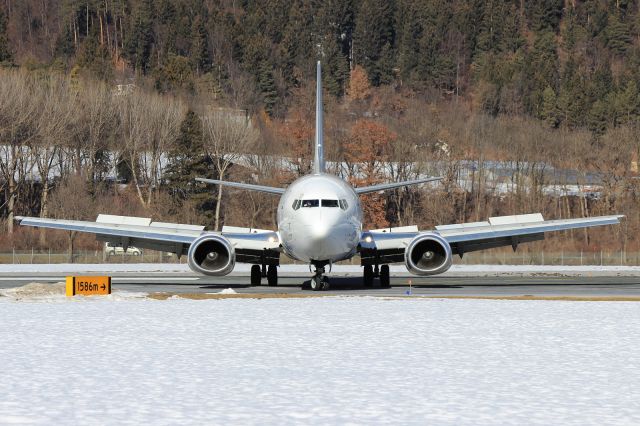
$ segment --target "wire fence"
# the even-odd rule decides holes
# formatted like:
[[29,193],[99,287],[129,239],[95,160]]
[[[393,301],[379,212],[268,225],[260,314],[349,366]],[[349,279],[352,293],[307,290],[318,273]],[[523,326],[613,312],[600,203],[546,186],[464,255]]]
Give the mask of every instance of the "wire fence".
[[[455,257],[454,263],[459,264],[529,265],[564,265],[568,266],[591,265],[613,266],[617,265],[628,266],[640,266],[640,251],[553,251],[527,251],[515,252],[490,250],[465,254],[463,258]],[[186,256],[179,257],[173,254],[149,250],[140,250],[139,254],[121,252],[114,255],[109,255],[101,250],[80,250],[74,251],[71,257],[67,251],[35,250],[15,250],[0,253],[0,264],[46,264],[69,263],[89,264],[114,263],[186,263]],[[281,264],[302,263],[291,260],[285,256],[281,256]],[[354,264],[359,264],[360,259],[356,257],[348,261],[339,263]]]

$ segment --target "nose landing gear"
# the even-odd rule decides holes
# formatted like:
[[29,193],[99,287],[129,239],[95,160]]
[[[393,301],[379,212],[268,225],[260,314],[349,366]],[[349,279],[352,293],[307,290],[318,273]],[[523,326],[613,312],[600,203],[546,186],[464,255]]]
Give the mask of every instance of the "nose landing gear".
[[316,267],[315,273],[311,280],[310,286],[313,291],[320,291],[329,289],[329,283],[328,278],[324,275],[325,271],[324,267]]

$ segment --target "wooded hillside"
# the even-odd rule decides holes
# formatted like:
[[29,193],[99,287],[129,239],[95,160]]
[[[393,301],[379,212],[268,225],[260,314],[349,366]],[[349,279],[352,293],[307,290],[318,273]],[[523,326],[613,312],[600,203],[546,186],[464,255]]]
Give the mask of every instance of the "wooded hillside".
[[68,72],[75,69],[108,82],[142,76],[159,91],[206,95],[255,110],[262,107],[271,115],[285,117],[295,89],[313,77],[313,61],[321,58],[325,63],[325,88],[337,98],[346,95],[351,69],[360,64],[366,71],[373,86],[388,85],[432,99],[462,99],[473,103],[474,109],[492,114],[529,115],[546,121],[550,126],[585,127],[596,133],[630,120],[638,111],[638,95],[640,84],[640,18],[637,2],[628,0],[605,1],[545,0],[540,1],[468,0],[442,1],[428,0],[264,0],[260,1],[206,0],[4,0],[0,2],[0,61],[33,67],[50,67]]
[[[234,193],[232,197],[192,183],[195,176],[250,179],[281,186],[308,170],[313,132],[315,60],[323,61],[328,155],[337,173],[355,184],[404,179],[431,173],[447,176],[442,188],[412,189],[372,195],[366,219],[369,226],[417,224],[424,227],[440,223],[479,220],[492,215],[541,211],[548,217],[570,217],[619,212],[629,216],[624,229],[598,239],[606,246],[636,245],[639,226],[637,159],[640,142],[640,6],[634,1],[366,0],[262,0],[0,0],[0,89],[5,97],[0,106],[1,209],[10,233],[12,214],[64,216],[74,202],[92,208],[74,209],[79,217],[91,219],[96,210],[203,223],[215,229],[222,224],[272,227],[275,205],[273,199],[251,193]],[[589,184],[588,174],[598,177],[597,195],[549,192],[550,186]],[[554,177],[549,170],[575,170],[570,179]],[[585,232],[568,244],[593,245]],[[236,167],[238,154],[261,154]],[[495,163],[508,162],[509,176],[499,175]],[[289,167],[284,170],[275,158],[289,158]]]

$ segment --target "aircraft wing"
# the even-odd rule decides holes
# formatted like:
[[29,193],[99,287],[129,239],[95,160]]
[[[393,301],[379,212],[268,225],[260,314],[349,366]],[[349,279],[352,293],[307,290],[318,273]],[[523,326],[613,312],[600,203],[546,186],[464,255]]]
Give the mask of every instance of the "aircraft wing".
[[388,228],[364,232],[361,241],[361,253],[365,262],[372,256],[378,256],[378,263],[404,262],[404,250],[415,237],[421,234],[430,232],[440,234],[450,245],[453,253],[461,256],[465,253],[499,247],[511,246],[515,249],[520,243],[542,240],[546,232],[550,232],[607,225],[618,224],[624,216],[618,215],[571,219],[551,220],[544,220],[541,214],[529,214],[524,215],[493,217],[485,222],[479,222],[436,226],[435,230],[429,231],[418,231],[417,227]]
[[[125,249],[130,246],[174,253],[178,255],[186,254],[191,243],[197,238],[209,232],[204,230],[203,226],[157,222],[153,222],[148,218],[106,215],[99,215],[95,222],[28,217],[15,217],[20,225],[89,233],[95,234],[98,240],[122,245]],[[224,227],[222,232],[210,232],[226,237],[236,249],[238,262],[249,262],[254,256],[267,250],[273,252],[278,250],[280,242],[277,233],[272,231],[246,228]]]

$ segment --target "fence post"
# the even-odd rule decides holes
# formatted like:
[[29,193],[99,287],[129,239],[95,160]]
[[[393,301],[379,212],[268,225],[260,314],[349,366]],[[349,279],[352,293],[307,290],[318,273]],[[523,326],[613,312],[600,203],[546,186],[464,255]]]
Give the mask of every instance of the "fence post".
[[580,254],[580,264],[582,267],[583,263],[583,252],[581,249]]
[[540,253],[542,253],[541,256],[541,265],[543,265],[543,267],[545,263],[544,260],[544,250]]
[[564,266],[564,251],[562,248],[561,253],[561,266]]
[[600,266],[603,266],[603,252],[601,249],[600,254]]
[[12,247],[12,264],[15,264],[15,248]]

